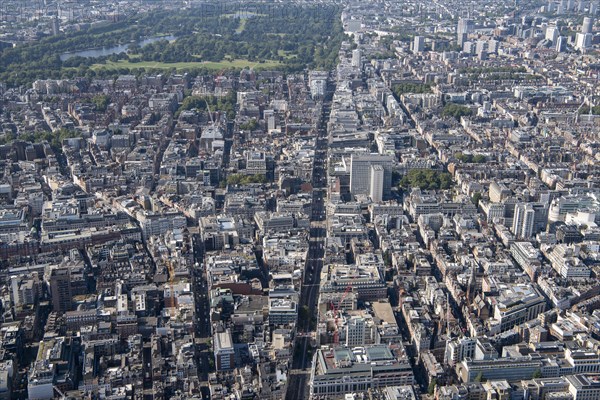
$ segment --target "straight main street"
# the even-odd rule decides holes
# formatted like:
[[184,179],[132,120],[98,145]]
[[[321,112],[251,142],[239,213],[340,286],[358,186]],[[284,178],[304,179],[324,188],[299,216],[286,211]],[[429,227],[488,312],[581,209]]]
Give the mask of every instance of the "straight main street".
[[323,223],[326,219],[325,204],[326,188],[327,132],[326,128],[331,108],[331,98],[335,88],[329,88],[329,94],[324,101],[321,119],[319,123],[313,165],[312,185],[313,189],[310,236],[309,247],[306,261],[300,300],[299,309],[308,309],[308,316],[298,320],[294,355],[288,380],[286,399],[299,400],[308,398],[308,388],[310,369],[312,358],[311,336],[315,328],[317,316],[316,314],[321,270],[323,266],[324,246],[324,240],[326,236],[326,230]]

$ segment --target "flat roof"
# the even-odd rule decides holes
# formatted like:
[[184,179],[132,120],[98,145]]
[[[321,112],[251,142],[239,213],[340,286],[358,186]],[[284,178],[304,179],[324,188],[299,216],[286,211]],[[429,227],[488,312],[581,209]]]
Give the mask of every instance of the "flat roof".
[[383,321],[389,324],[397,324],[397,322],[392,308],[390,303],[386,302],[373,302],[372,305],[375,316],[379,318]]

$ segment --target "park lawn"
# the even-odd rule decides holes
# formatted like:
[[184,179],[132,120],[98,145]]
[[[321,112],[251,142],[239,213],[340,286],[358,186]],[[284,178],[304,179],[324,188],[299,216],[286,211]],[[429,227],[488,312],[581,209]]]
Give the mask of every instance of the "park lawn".
[[294,52],[282,50],[280,49],[277,51],[278,55],[278,56],[283,57],[286,59],[290,59],[296,57],[296,55]]
[[279,61],[267,60],[262,63],[249,61],[244,59],[235,59],[230,61],[225,60],[218,62],[212,62],[208,61],[168,63],[150,61],[132,62],[125,60],[121,60],[116,62],[108,61],[104,64],[95,64],[90,67],[94,70],[108,69],[106,70],[123,69],[163,69],[170,70],[174,69],[178,70],[198,68],[212,69],[217,70],[232,68],[233,69],[239,69],[248,67],[256,69],[262,69],[275,68],[282,65]]

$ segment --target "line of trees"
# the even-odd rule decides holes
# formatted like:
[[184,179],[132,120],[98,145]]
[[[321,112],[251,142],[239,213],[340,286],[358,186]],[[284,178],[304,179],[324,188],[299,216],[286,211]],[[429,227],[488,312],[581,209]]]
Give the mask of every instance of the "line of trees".
[[455,158],[464,163],[475,163],[477,164],[486,162],[487,158],[483,155],[479,154],[475,155],[458,152],[458,153],[455,154]]

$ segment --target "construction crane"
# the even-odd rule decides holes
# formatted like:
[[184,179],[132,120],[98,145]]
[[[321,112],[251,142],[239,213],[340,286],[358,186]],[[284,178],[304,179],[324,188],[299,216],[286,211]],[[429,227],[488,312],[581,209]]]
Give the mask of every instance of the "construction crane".
[[330,304],[334,313],[334,334],[333,343],[338,346],[339,342],[339,338],[338,321],[339,312],[344,300],[353,288],[351,281],[347,286],[343,294],[338,303],[337,308],[333,301],[330,302]]
[[67,399],[67,398],[63,392],[56,386],[54,384],[53,389],[59,396],[55,398],[57,398],[63,400]]
[[220,87],[221,83],[221,78],[223,75],[225,71],[225,69],[221,69],[215,76],[214,80],[215,84],[216,87]]

